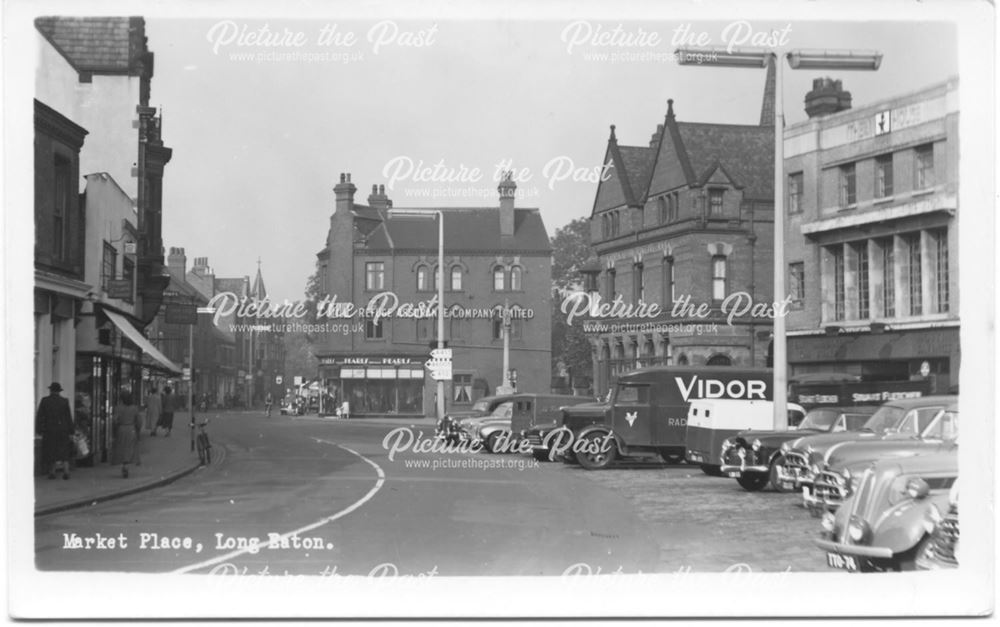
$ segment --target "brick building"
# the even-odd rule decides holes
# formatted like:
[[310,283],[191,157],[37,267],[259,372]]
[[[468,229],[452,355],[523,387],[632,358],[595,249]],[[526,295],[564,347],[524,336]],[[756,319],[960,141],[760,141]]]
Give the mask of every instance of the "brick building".
[[[657,303],[665,312],[659,316],[592,320],[584,325],[593,346],[595,392],[604,393],[618,373],[653,364],[766,365],[772,328],[768,318],[737,315],[729,325],[721,305],[740,291],[756,302],[771,302],[773,278],[773,132],[774,68],[768,69],[758,125],[680,122],[676,118],[673,100],[669,100],[666,115],[646,146],[621,146],[612,125],[604,160],[605,175],[597,190],[591,216],[591,241],[597,259],[584,271],[586,290],[608,302],[620,297],[623,303]],[[692,316],[684,305],[697,307],[705,304],[707,316]]]
[[[494,313],[498,307],[521,313],[510,326],[510,368],[516,371],[518,390],[548,393],[551,382],[550,314],[551,250],[539,209],[514,208],[514,182],[501,181],[499,207],[444,208],[445,272],[438,273],[438,226],[435,220],[390,215],[391,201],[380,187],[373,187],[366,206],[354,202],[355,187],[344,173],[334,190],[337,199],[324,249],[318,253],[320,295],[365,308],[373,296],[391,291],[401,304],[436,304],[438,275],[442,274],[445,282],[446,340],[453,351],[453,379],[446,384],[446,406],[460,408],[495,390],[503,381],[503,326]],[[323,318],[319,321],[331,325],[322,346],[314,351],[320,363],[320,377],[324,388],[339,400],[348,400],[353,415],[397,414],[434,415],[436,386],[423,368],[437,335],[436,305],[420,316],[393,315],[376,322],[371,317]]]
[[938,392],[957,387],[959,362],[958,223],[958,119],[957,78],[855,109],[840,81],[818,78],[804,100],[809,120],[788,127],[785,133],[787,279],[794,306],[787,319],[789,368],[792,375],[825,370],[849,371],[869,380],[904,380],[929,376]]

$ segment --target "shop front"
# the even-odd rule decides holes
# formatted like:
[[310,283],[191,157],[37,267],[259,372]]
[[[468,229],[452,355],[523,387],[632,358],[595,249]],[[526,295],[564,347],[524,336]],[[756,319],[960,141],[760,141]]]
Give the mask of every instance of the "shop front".
[[427,355],[379,355],[326,356],[320,358],[320,375],[323,388],[334,397],[336,405],[348,402],[350,416],[399,415],[423,415],[424,407],[425,371],[423,363],[427,360]]

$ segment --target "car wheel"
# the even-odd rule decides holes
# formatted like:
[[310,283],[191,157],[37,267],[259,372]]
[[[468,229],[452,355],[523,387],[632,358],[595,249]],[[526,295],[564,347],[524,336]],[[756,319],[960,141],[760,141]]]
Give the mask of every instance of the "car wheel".
[[792,489],[783,487],[779,481],[778,470],[784,462],[784,456],[778,455],[770,465],[769,477],[771,485],[777,492],[792,492]]
[[700,466],[701,470],[704,474],[715,477],[719,477],[723,476],[720,465],[702,464]]
[[930,534],[925,534],[923,538],[912,548],[896,555],[893,560],[892,569],[896,571],[908,571],[917,570],[916,562],[918,557],[924,553],[931,540]]
[[534,459],[540,462],[546,462],[551,461],[549,457],[549,451],[545,450],[533,450],[532,455]]
[[617,456],[617,448],[612,438],[608,440],[607,450],[604,446],[607,434],[600,432],[592,432],[582,438],[583,443],[576,455],[579,462],[586,470],[599,470],[607,468]]
[[571,451],[567,451],[561,455],[561,459],[564,464],[571,465],[579,465],[579,462],[577,458],[575,453]]
[[770,480],[770,473],[756,472],[744,472],[736,480],[744,490],[752,492],[762,490]]
[[488,452],[492,454],[496,454],[498,450],[498,443],[499,433],[494,432],[488,436],[485,442],[485,447]]

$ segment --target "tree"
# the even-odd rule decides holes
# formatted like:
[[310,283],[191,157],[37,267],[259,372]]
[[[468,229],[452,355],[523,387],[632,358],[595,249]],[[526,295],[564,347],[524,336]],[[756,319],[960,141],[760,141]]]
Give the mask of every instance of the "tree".
[[[322,334],[297,331],[285,333],[283,338],[285,351],[285,375],[287,383],[286,387],[291,385],[292,377],[297,375],[309,378],[318,373],[319,363],[314,354],[314,348],[316,344],[322,341]],[[317,261],[316,270],[308,277],[306,282],[304,303],[306,314],[302,320],[291,319],[286,322],[300,322],[310,325],[316,325],[316,307],[320,296],[319,265]]]
[[588,218],[579,218],[557,230],[551,240],[553,252],[552,273],[553,284],[551,346],[552,358],[552,372],[561,377],[563,368],[575,387],[589,384],[592,374],[592,359],[591,346],[581,326],[568,325],[561,309],[564,293],[580,289],[582,278],[579,272],[593,255],[590,245],[590,223]]

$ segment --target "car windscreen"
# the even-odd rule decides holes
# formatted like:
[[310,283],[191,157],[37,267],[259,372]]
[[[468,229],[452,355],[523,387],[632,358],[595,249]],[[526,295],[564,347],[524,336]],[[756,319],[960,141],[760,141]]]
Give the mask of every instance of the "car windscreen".
[[897,430],[903,422],[907,414],[906,411],[898,407],[887,405],[883,405],[873,414],[865,424],[863,429],[878,433],[888,431]]
[[616,404],[645,403],[649,401],[649,385],[633,385],[619,384],[617,388],[614,401]]
[[477,412],[484,413],[488,411],[489,407],[489,402],[481,400],[473,404],[472,411]]
[[921,433],[921,437],[925,439],[955,440],[958,435],[958,412],[950,411],[946,411],[940,413],[930,425]]
[[502,403],[495,408],[491,414],[491,416],[499,418],[508,418],[511,416],[513,403],[511,400],[506,402]]
[[844,414],[846,422],[846,430],[851,431],[860,430],[865,425],[866,421],[870,419],[871,415],[869,414],[852,414],[848,413]]
[[831,426],[836,420],[840,412],[830,409],[818,408],[809,411],[801,423],[798,428],[802,430],[809,429],[824,430],[829,430]]

